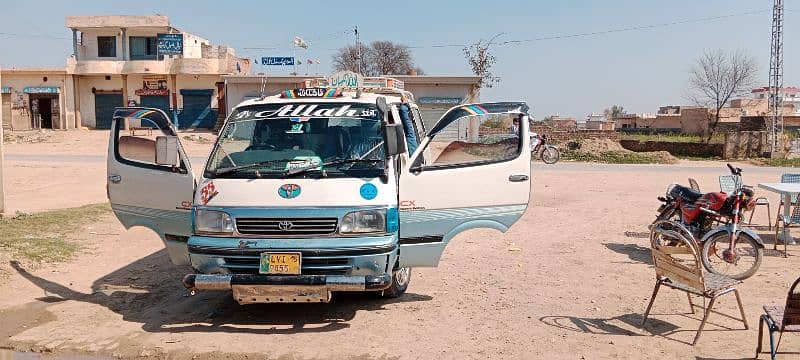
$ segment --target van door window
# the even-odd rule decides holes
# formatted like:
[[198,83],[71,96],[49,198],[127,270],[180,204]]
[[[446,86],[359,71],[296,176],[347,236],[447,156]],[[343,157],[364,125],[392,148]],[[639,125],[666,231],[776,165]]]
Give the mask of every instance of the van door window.
[[[146,117],[139,118],[127,117],[120,117],[114,130],[114,135],[116,139],[115,155],[118,161],[135,166],[167,171],[173,171],[172,167],[165,165],[158,165],[156,161],[156,137],[169,135],[166,131],[162,130],[154,120]],[[181,171],[185,170],[181,165]]]
[[520,135],[519,116],[515,114],[495,114],[487,116],[466,116],[450,123],[433,136],[429,145],[432,162],[428,167],[435,168],[439,166],[451,167],[456,166],[466,166],[505,161],[517,158],[520,152]]

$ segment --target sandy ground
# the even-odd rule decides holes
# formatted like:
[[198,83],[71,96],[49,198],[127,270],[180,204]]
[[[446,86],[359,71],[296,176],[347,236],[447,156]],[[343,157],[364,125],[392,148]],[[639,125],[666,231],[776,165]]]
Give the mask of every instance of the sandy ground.
[[[35,138],[45,142],[5,143],[4,148],[6,158],[4,173],[6,200],[6,213],[12,214],[16,212],[33,212],[107,201],[105,186],[106,155],[108,149],[109,131],[92,130],[90,131],[48,131],[41,133],[37,131],[14,132],[14,134],[27,139]],[[197,174],[204,164],[203,160],[208,154],[215,135],[208,132],[185,132],[180,134],[181,141],[192,160],[193,169]],[[198,136],[208,141],[197,141]],[[188,136],[195,141],[184,139]]]
[[[654,281],[645,226],[653,220],[657,198],[670,182],[696,178],[703,189],[717,189],[717,175],[725,174],[724,164],[702,161],[669,166],[612,166],[561,163],[550,167],[535,163],[532,203],[524,217],[505,235],[492,231],[472,231],[457,237],[448,247],[438,269],[414,269],[408,294],[396,300],[381,300],[362,295],[335,296],[331,304],[238,306],[227,293],[203,293],[190,297],[178,281],[189,270],[171,265],[157,236],[143,229],[125,230],[112,216],[88,226],[75,236],[87,250],[72,262],[29,269],[2,264],[10,275],[0,279],[0,347],[54,353],[166,358],[374,359],[752,359],[762,303],[782,303],[788,286],[799,275],[800,255],[797,246],[791,246],[789,259],[769,251],[759,272],[740,287],[751,329],[742,331],[742,324],[714,312],[698,345],[690,345],[702,313],[691,314],[684,294],[662,289],[647,328],[638,327]],[[92,161],[76,165],[62,163],[56,174],[71,174],[49,179],[57,187],[74,180],[76,189],[45,197],[47,179],[32,180],[26,176],[47,175],[50,170],[25,167],[26,161],[19,161],[12,175],[13,203],[25,210],[103,201],[104,164]],[[744,166],[746,184],[777,180],[782,170]],[[37,154],[54,150],[45,144],[8,145],[8,154]],[[734,297],[722,297],[715,309],[723,314],[737,315]],[[786,335],[781,349],[795,352],[781,358],[797,358],[800,339]],[[76,144],[103,156],[104,142]],[[766,212],[760,208],[754,222],[766,223]],[[777,197],[765,192],[776,211]],[[763,237],[771,245],[773,238],[765,229]],[[28,160],[27,165],[55,166]]]

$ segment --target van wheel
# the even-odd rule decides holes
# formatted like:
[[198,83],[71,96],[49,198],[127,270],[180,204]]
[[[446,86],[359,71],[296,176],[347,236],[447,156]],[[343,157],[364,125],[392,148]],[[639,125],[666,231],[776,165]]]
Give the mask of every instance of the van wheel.
[[407,289],[411,279],[411,268],[405,267],[393,271],[392,280],[392,284],[388,289],[383,290],[382,295],[385,298],[396,298],[404,294]]

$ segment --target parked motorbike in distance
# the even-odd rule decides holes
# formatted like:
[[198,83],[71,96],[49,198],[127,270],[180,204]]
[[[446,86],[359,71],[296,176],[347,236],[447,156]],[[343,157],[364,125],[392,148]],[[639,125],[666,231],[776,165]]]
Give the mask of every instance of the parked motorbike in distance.
[[539,135],[532,132],[531,135],[531,149],[532,157],[535,158],[539,156],[544,163],[549,164],[553,164],[557,162],[560,158],[560,153],[558,149],[553,145],[547,144],[547,138],[545,134]]
[[[672,184],[667,188],[666,195],[657,199],[662,202],[654,223],[665,220],[675,221],[687,229],[691,234],[695,242],[702,247],[701,260],[708,271],[740,280],[753,276],[762,262],[764,245],[759,236],[748,228],[740,226],[745,211],[752,211],[755,206],[753,187],[744,185],[742,181],[742,170],[727,164],[735,183],[735,190],[730,194],[723,192],[712,192],[704,194],[690,188],[677,184]],[[716,227],[715,224],[724,224]]]

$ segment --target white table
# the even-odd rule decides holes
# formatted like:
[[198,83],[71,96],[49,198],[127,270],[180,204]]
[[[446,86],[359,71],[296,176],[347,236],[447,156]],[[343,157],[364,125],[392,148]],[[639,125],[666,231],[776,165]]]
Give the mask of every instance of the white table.
[[[784,217],[789,217],[791,214],[791,196],[794,195],[800,194],[800,183],[761,183],[757,185],[763,189],[780,194],[782,196],[783,208],[783,213]],[[781,235],[781,240],[786,241],[790,244],[796,244],[795,240],[790,236],[788,228],[787,230],[785,227]]]

